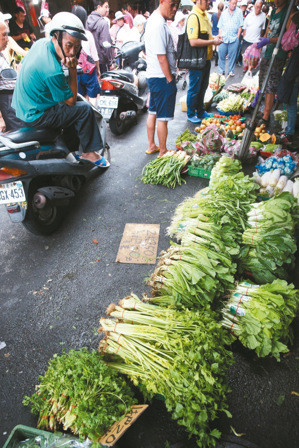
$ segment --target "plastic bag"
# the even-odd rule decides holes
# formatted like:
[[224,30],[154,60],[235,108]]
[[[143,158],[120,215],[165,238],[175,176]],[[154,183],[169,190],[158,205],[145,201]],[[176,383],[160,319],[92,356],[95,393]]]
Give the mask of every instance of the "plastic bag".
[[224,139],[219,132],[218,127],[214,125],[210,125],[205,129],[201,135],[200,139],[200,143],[207,149],[205,150],[219,152],[221,149],[224,143]]
[[257,43],[254,43],[247,48],[243,55],[244,69],[245,70],[250,70],[256,68],[259,62],[261,55],[261,49],[257,49]]
[[259,82],[258,73],[254,76],[252,75],[251,71],[247,71],[244,76],[241,82],[243,84],[252,92],[256,92],[258,90],[259,86]]
[[288,52],[289,51],[294,49],[295,48],[299,45],[299,32],[296,32],[296,27],[295,23],[291,22],[289,28],[284,34],[281,41],[282,46],[283,50]]
[[80,442],[78,438],[67,434],[59,433],[61,432],[55,432],[57,433],[46,435],[41,435],[29,438],[20,442],[16,446],[16,448],[91,448],[92,442],[87,439],[86,441]]

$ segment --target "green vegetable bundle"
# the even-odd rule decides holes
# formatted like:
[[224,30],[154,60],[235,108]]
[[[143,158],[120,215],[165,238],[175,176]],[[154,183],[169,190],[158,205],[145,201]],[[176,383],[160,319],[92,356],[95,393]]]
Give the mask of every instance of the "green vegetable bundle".
[[113,423],[123,417],[129,411],[131,406],[136,403],[132,390],[126,383],[125,379],[103,363],[102,358],[97,352],[90,352],[84,348],[77,351],[71,349],[68,354],[55,355],[49,363],[49,367],[43,376],[39,376],[39,384],[36,388],[36,392],[30,397],[24,397],[23,405],[31,405],[31,412],[39,415],[37,428],[54,431],[61,427],[65,430],[69,430],[82,439],[88,438],[96,443]]
[[293,284],[288,285],[286,281],[280,280],[276,280],[272,283],[259,286],[245,282],[239,284],[231,294],[230,298],[223,310],[223,319],[222,323],[224,327],[229,328],[232,333],[239,338],[240,342],[246,347],[255,351],[259,357],[264,357],[268,355],[273,355],[279,362],[280,358],[280,353],[285,353],[289,351],[285,344],[292,340],[292,335],[289,326],[296,315],[299,307],[299,290],[295,290]]
[[248,214],[247,228],[244,232],[242,237],[243,245],[240,255],[240,259],[238,264],[239,272],[251,276],[257,282],[261,284],[271,282],[277,278],[288,280],[289,276],[289,272],[293,269],[296,249],[296,242],[294,234],[294,230],[295,224],[292,216],[293,210],[296,205],[296,200],[289,192],[285,192],[279,195],[261,203],[252,204],[252,208]]
[[237,94],[230,93],[229,96],[218,103],[218,110],[220,110],[224,112],[241,112],[241,114],[244,110],[244,105],[247,101],[239,95]]
[[239,173],[242,168],[241,162],[239,160],[226,156],[222,156],[220,160],[217,162],[212,171],[210,181],[210,187],[212,187],[221,179],[222,181],[223,176],[227,175],[231,176],[235,174]]
[[197,140],[197,135],[193,133],[187,128],[181,135],[177,137],[176,144],[177,146],[181,146],[182,143],[187,141],[192,142],[196,142]]
[[210,425],[222,411],[231,416],[227,409],[227,395],[229,391],[227,383],[227,371],[232,362],[232,354],[223,346],[231,339],[216,321],[216,316],[210,311],[178,311],[142,303],[134,294],[120,302],[119,306],[110,306],[107,313],[116,319],[101,319],[102,330],[106,333],[105,339],[100,342],[99,350],[111,360],[108,365],[128,375],[135,384],[139,386],[147,399],[158,393],[165,397],[165,405],[175,419],[197,438],[197,442],[200,447],[214,446],[221,433],[216,429],[211,430]]
[[153,294],[152,303],[164,306],[168,306],[196,308],[207,306],[228,289],[231,289],[234,281],[233,275],[236,270],[236,265],[232,263],[231,258],[225,250],[225,246],[221,240],[219,229],[215,225],[207,223],[204,223],[188,229],[184,234],[182,240],[181,245],[173,245],[165,252],[163,252],[158,265],[152,275],[148,284],[153,287]]
[[214,166],[219,159],[220,159],[220,155],[218,154],[210,154],[203,156],[199,156],[196,154],[192,157],[190,165],[201,168],[208,171],[211,171]]
[[218,103],[223,100],[227,98],[228,98],[229,94],[229,92],[227,90],[223,89],[220,93],[216,94],[213,99],[213,102]]
[[185,181],[181,176],[181,171],[183,167],[187,164],[190,158],[184,151],[168,151],[164,156],[158,157],[154,160],[150,162],[143,168],[141,181],[145,183],[154,184],[160,184],[165,186],[169,188],[174,188],[177,184],[181,185]]

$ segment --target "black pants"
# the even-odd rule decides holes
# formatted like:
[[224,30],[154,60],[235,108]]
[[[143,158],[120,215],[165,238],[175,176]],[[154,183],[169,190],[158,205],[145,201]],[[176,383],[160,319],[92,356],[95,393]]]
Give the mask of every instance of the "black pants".
[[11,106],[12,98],[13,94],[11,93],[0,93],[0,109],[1,113],[6,125],[6,131],[13,131],[18,129],[24,126],[24,123],[16,117],[16,115],[15,111]]
[[96,118],[91,106],[84,101],[79,101],[73,106],[69,106],[65,103],[61,103],[46,110],[42,116],[33,122],[26,124],[32,126],[37,127],[63,128],[64,132],[64,140],[71,152],[78,149],[74,147],[73,140],[75,130],[75,135],[79,140],[84,153],[98,151],[103,148],[103,144],[97,123]]

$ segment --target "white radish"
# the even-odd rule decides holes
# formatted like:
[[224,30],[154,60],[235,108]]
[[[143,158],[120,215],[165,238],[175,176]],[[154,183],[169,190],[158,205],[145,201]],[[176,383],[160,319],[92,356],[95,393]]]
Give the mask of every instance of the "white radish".
[[293,194],[294,196],[298,201],[299,204],[299,178],[296,178],[296,179],[293,186]]
[[265,173],[264,174],[261,179],[261,183],[262,187],[267,187],[269,185],[269,181],[271,174],[271,172],[269,171]]
[[276,190],[277,192],[281,192],[284,188],[286,185],[288,180],[287,176],[283,175],[279,178],[279,179],[276,185]]
[[274,194],[274,188],[272,186],[268,185],[265,190],[271,198]]
[[271,174],[269,180],[269,186],[274,187],[275,187],[278,182],[281,173],[280,169],[275,169]]
[[293,185],[294,185],[292,181],[290,180],[288,180],[286,185],[283,190],[283,192],[287,192],[286,191],[292,194],[293,192]]
[[259,172],[254,172],[253,175],[253,180],[259,185],[261,185],[262,181],[262,180],[259,174],[257,173]]

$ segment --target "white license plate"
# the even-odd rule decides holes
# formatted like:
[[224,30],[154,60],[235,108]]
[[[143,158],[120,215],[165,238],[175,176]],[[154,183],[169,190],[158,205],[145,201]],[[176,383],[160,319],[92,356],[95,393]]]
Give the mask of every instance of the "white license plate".
[[4,184],[0,184],[0,204],[4,204],[20,202],[26,201],[26,198],[23,186],[21,181],[17,181],[15,182]]
[[111,109],[115,109],[118,107],[119,97],[117,96],[100,96],[98,103],[99,108],[103,108],[103,109],[107,108]]

